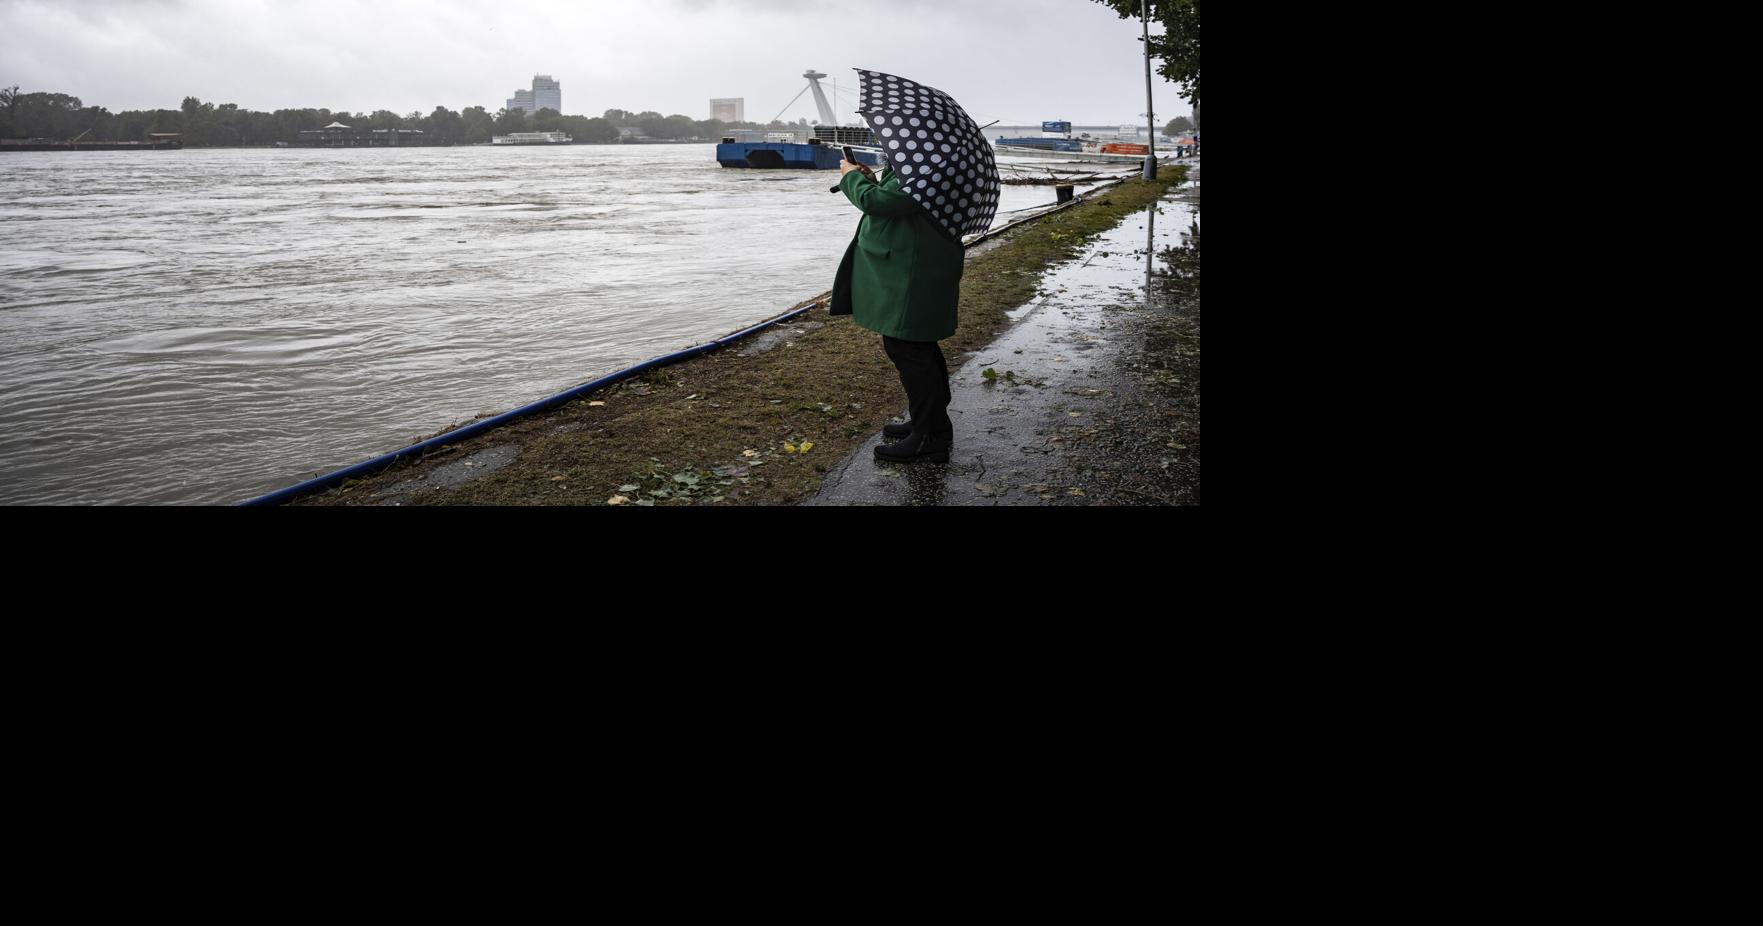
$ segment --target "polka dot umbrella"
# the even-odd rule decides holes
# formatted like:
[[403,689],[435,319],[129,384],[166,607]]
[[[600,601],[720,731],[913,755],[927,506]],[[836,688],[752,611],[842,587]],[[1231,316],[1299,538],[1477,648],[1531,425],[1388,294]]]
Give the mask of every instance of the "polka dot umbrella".
[[885,73],[857,69],[860,76],[862,108],[858,111],[873,131],[890,168],[899,175],[901,189],[926,209],[944,232],[959,240],[964,235],[986,232],[997,213],[1001,185],[992,147],[977,124],[951,97],[933,88]]

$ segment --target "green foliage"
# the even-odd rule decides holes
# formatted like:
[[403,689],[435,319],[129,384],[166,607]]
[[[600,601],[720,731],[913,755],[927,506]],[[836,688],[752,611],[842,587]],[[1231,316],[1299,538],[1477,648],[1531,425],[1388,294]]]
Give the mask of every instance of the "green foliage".
[[[1200,99],[1200,0],[1149,0],[1150,20],[1163,26],[1166,34],[1150,36],[1150,54],[1162,62],[1158,70],[1165,79],[1183,86],[1180,94],[1198,107]],[[1094,0],[1118,13],[1121,17],[1136,20],[1141,17],[1142,0]]]
[[[101,107],[86,107],[79,98],[59,93],[24,93],[13,87],[0,89],[0,137],[96,141],[144,141],[150,133],[179,133],[187,146],[267,146],[278,142],[295,143],[302,131],[319,129],[334,122],[370,129],[415,129],[424,133],[421,139],[404,144],[448,145],[489,143],[493,135],[524,131],[562,131],[582,143],[613,143],[620,139],[616,119],[562,115],[548,108],[530,117],[523,111],[488,111],[479,105],[456,112],[439,105],[426,116],[418,112],[402,115],[383,109],[368,115],[328,109],[285,109],[269,113],[246,110],[233,103],[216,105],[192,96],[184,98],[178,108],[112,113]],[[718,138],[724,127],[715,121],[698,122],[681,115],[663,118],[653,112],[641,114],[657,121],[658,139]],[[607,112],[636,118],[622,109]]]
[[1192,120],[1187,117],[1177,117],[1169,122],[1165,128],[1163,134],[1172,138],[1189,133],[1194,130],[1195,126]]

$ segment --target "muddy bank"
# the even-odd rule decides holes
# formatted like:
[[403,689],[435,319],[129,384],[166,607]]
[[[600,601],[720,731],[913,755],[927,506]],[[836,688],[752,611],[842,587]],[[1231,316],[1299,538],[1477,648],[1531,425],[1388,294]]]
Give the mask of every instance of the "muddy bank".
[[[651,372],[575,402],[296,503],[311,505],[563,505],[796,504],[817,495],[825,474],[865,444],[905,404],[898,377],[882,350],[880,336],[820,309],[757,339]],[[1089,241],[1160,199],[1183,179],[1179,168],[1165,168],[1157,181],[1132,180],[1046,219],[1014,229],[988,248],[973,248],[962,287],[959,329],[943,344],[953,372],[1011,323],[1010,312],[1040,296],[1043,274],[1083,253]]]

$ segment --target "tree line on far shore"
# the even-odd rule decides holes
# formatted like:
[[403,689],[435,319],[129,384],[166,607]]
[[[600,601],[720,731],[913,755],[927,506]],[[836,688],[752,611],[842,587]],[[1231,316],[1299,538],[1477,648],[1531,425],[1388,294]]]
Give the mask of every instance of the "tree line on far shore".
[[545,108],[532,115],[522,109],[489,111],[479,105],[456,112],[438,105],[428,116],[415,112],[403,115],[383,110],[368,114],[326,109],[286,109],[268,113],[241,109],[235,104],[210,104],[187,96],[179,108],[113,113],[104,107],[86,106],[80,98],[60,93],[21,93],[18,87],[0,89],[0,137],[109,142],[145,141],[150,134],[180,134],[186,147],[270,146],[278,142],[296,143],[301,131],[320,129],[337,121],[358,129],[414,129],[424,133],[421,139],[404,144],[441,145],[488,143],[493,136],[524,132],[566,132],[578,143],[617,143],[627,128],[648,139],[672,141],[698,140],[716,141],[731,128],[800,128],[809,123],[726,123],[647,111],[607,110],[602,117],[567,116]]

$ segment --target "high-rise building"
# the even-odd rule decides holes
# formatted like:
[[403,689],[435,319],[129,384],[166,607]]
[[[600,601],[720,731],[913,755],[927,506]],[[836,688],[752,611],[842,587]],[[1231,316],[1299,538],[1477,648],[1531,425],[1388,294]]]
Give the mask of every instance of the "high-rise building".
[[562,115],[561,90],[561,84],[549,75],[537,75],[533,78],[532,89],[532,97],[535,111],[548,108]]
[[711,119],[727,123],[744,122],[744,98],[711,99]]
[[561,84],[549,75],[536,75],[533,79],[531,90],[515,90],[515,95],[507,101],[507,109],[524,109],[529,115],[535,114],[541,109],[549,108],[562,115]]

